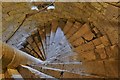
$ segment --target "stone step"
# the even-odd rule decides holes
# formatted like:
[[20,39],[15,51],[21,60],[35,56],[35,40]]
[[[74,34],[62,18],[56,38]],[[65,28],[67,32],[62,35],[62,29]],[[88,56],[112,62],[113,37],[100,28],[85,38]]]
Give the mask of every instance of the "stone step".
[[44,48],[40,39],[39,38],[38,34],[37,36],[34,36],[34,39],[37,44],[36,44],[39,49],[39,50],[42,54],[42,56],[43,54],[45,58],[45,53]]
[[52,48],[52,47],[55,43],[55,37],[58,27],[59,23],[58,20],[52,20],[51,25],[51,30],[49,42],[49,47],[48,51],[50,52]]
[[65,26],[67,21],[67,19],[61,18],[60,18],[58,21],[58,27],[62,28],[61,29],[62,31]]
[[96,61],[98,60],[94,61],[84,62],[83,65],[85,72],[85,73],[99,75],[99,76],[112,78],[115,77],[113,78],[118,77],[118,60],[107,59],[109,60],[105,59],[107,60],[102,60]]
[[54,34],[55,33],[58,27],[58,20],[53,20],[51,24],[52,27],[51,30]]
[[[60,43],[61,45],[61,40],[65,40],[64,39],[64,35],[63,38],[60,38],[62,39],[56,43],[55,40],[55,36],[57,33],[54,34],[52,31],[51,29],[51,31],[50,42],[50,44],[53,42],[54,42],[55,48],[59,45]],[[61,30],[61,32],[64,32],[62,30],[63,30],[67,23],[67,19],[60,18],[58,21],[58,26]],[[51,46],[54,47],[52,45],[49,46]],[[58,29],[57,27],[57,29],[56,32]],[[50,48],[51,51],[51,47]],[[64,34],[65,33],[63,33],[63,34]],[[52,41],[51,40],[54,40]],[[52,51],[52,53],[53,53],[53,52]],[[54,48],[53,48],[53,49],[54,49]]]
[[40,41],[39,45],[40,44],[39,46],[41,51],[42,51],[45,58],[46,60],[46,50],[45,37],[45,30],[43,29],[39,30],[41,29],[37,29],[38,39]]
[[39,57],[35,52],[35,51],[26,47],[27,48],[19,49],[31,55],[32,56],[37,57],[35,58],[39,58]]
[[44,73],[48,75],[50,75],[56,78],[94,78],[98,76],[95,76],[87,74],[80,74],[82,75],[74,73],[64,70],[52,68],[46,67],[32,66],[33,68],[38,70],[39,71]]
[[90,27],[87,23],[83,25],[81,24],[79,29],[68,39],[70,43],[71,42],[72,42],[78,38],[82,36],[89,31],[90,33],[91,31],[90,32]]
[[105,59],[107,60],[102,60],[88,61],[84,61],[80,63],[81,62],[78,62],[74,63],[76,62],[70,63],[72,62],[64,63],[49,63],[45,65],[45,66],[57,69],[64,70],[74,73],[80,74],[85,73],[90,75],[94,75],[98,76],[102,78],[102,77],[106,77],[106,76],[111,78],[112,77],[118,77],[118,64],[117,64],[119,60],[111,59]]
[[[22,65],[18,67],[18,70],[23,77],[24,78],[28,78],[33,79],[31,78],[35,79],[36,77],[36,79],[47,78],[51,78],[55,80],[56,80],[54,77],[47,75],[39,71],[28,66]],[[28,74],[25,74],[26,73]]]
[[[89,50],[93,49],[98,48],[109,46],[111,45],[109,40],[106,35],[104,35],[100,37],[93,40],[89,42],[85,42],[85,40],[84,39],[80,37],[80,38],[73,42],[75,49],[75,50],[79,50],[79,52]],[[77,43],[78,41],[79,43]],[[80,41],[81,42],[79,42],[79,41]],[[82,48],[83,48],[83,49],[82,50]],[[80,50],[81,48],[81,51]]]
[[[32,34],[32,37],[36,45],[37,49],[38,49],[40,54],[41,54],[44,59],[45,59],[45,53],[44,48],[41,41],[40,36],[37,30],[36,30],[34,34]],[[37,50],[36,52],[38,52]]]
[[27,38],[27,41],[34,51],[39,57],[40,59],[44,60],[44,57],[37,44],[33,38],[32,36],[31,36]]
[[78,32],[78,28],[79,30],[82,25],[81,23],[77,22],[75,22],[73,26],[71,28],[67,33],[66,35],[65,35],[68,40],[72,35],[73,37],[73,35],[77,30]]
[[71,42],[71,43],[73,47],[77,47],[85,43],[85,40],[81,37],[80,37],[73,42]]
[[75,48],[74,47],[75,52],[77,52],[78,53],[87,51],[95,49],[95,47],[92,41],[90,42],[89,42],[85,44],[83,44]]
[[47,67],[49,67],[63,70],[67,70],[67,71],[75,73],[80,74],[83,69],[82,68],[82,62],[64,62],[62,63],[48,63],[44,65]]
[[71,60],[80,61],[93,61],[97,59],[96,54],[94,50],[90,50],[88,51],[77,53],[69,58],[71,58]]
[[67,20],[66,24],[63,29],[64,34],[66,35],[66,34],[72,27],[74,23],[74,20]]

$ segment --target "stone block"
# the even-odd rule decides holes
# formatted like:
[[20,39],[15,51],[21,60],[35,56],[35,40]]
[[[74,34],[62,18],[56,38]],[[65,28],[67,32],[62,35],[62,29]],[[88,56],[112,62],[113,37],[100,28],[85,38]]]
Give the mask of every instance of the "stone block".
[[85,24],[80,28],[79,33],[80,31],[80,36],[81,36],[90,31],[91,31],[90,28],[90,27],[87,23]]
[[73,42],[71,42],[72,45],[76,47],[80,45],[85,43],[84,39],[80,37],[81,38],[79,38]]
[[88,40],[88,41],[92,40],[95,36],[91,31],[89,31],[83,35],[84,39]]
[[100,38],[95,38],[97,39],[92,40],[93,44],[96,46],[100,45],[101,44],[103,43],[101,42]]
[[95,49],[95,47],[92,41],[90,42],[89,42],[85,44],[82,45],[85,51],[91,50]]
[[79,22],[75,22],[71,29],[69,31],[66,35],[67,39],[68,39],[72,36],[73,38],[74,34],[75,32],[76,34],[76,30],[77,32],[79,28],[80,30],[81,24]]
[[97,49],[106,47],[102,44],[99,45],[95,47],[97,48]]
[[105,65],[106,73],[107,71],[107,76],[111,78],[118,78],[118,72],[119,74],[118,69],[119,69],[118,64],[118,60],[108,60],[104,61]]
[[78,74],[68,72],[64,72],[62,78],[79,78],[82,77]]
[[82,37],[80,36],[76,33],[74,34],[72,35],[74,36],[72,36],[67,40],[71,43],[77,39],[78,37]]
[[93,41],[89,42],[85,44],[79,46],[74,49],[77,53],[78,53],[91,50],[95,49],[95,47],[93,43],[91,42]]
[[105,77],[106,73],[104,66],[103,61],[91,61],[89,62],[83,62],[83,65],[84,73],[92,74],[96,75],[100,75],[103,76],[104,75]]
[[100,32],[99,31],[96,27],[94,28],[93,29],[93,30],[96,34]]
[[88,24],[85,24],[80,28],[79,29],[75,34],[72,34],[74,35],[70,38],[72,38],[72,41],[80,37],[86,33],[86,32],[90,31],[90,26],[89,28]]
[[114,45],[109,48],[111,48],[112,56],[113,58],[118,59],[120,58],[118,58],[119,56],[119,47],[116,45]]
[[59,69],[47,68],[44,67],[44,69],[43,67],[41,71],[46,74],[49,75],[50,75],[56,78],[60,78],[61,74],[60,76],[61,72]]
[[105,36],[100,37],[100,39],[103,45],[106,46],[110,46],[111,45],[109,40],[108,40],[107,36],[103,35]]
[[32,48],[29,43],[26,47],[30,49],[31,51],[32,49]]
[[95,49],[95,52],[99,54],[101,59],[105,59],[107,57],[106,52],[104,48],[97,48],[99,49]]
[[80,57],[81,55],[82,60],[85,61],[89,61],[97,59],[96,58],[96,56],[94,50],[90,50],[92,51],[87,51],[79,54]]
[[32,50],[30,55],[32,55],[37,58],[40,57],[33,51]]
[[21,50],[24,51],[25,50],[26,51],[29,53],[31,52],[31,50],[27,48],[24,48],[24,50]]
[[79,46],[74,49],[76,53],[77,51],[77,53],[84,52],[85,51],[84,47],[81,45]]
[[69,57],[69,61],[81,61],[81,60],[77,54],[70,56]]

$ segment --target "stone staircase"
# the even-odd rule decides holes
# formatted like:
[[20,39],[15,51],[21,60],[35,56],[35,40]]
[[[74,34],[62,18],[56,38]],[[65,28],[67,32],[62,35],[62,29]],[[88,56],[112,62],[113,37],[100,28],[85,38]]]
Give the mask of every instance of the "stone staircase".
[[[13,75],[18,75],[17,77],[21,78],[25,79],[30,78],[50,78],[54,79],[67,78],[96,78],[113,77],[117,77],[117,73],[118,71],[116,65],[114,64],[118,62],[117,56],[118,54],[118,45],[112,45],[108,37],[100,32],[99,29],[89,23],[82,22],[75,20],[61,18],[57,20],[53,20],[47,23],[46,22],[44,26],[38,26],[38,28],[32,32],[30,36],[26,38],[26,39],[20,46],[20,50],[21,50],[32,56],[41,60],[43,60],[44,63],[41,65],[42,64],[26,65],[20,65],[18,68],[14,69],[8,69],[6,73],[7,74],[8,74],[13,78],[17,78]],[[8,77],[10,77],[5,75],[6,79]]]

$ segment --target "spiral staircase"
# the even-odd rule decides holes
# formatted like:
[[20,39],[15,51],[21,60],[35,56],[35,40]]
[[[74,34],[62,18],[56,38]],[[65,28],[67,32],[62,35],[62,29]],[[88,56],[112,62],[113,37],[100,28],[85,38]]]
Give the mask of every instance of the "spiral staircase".
[[112,77],[116,77],[118,72],[116,71],[118,71],[114,64],[114,59],[117,59],[117,52],[118,46],[116,45],[112,45],[107,35],[103,35],[99,30],[99,29],[90,23],[76,20],[72,19],[68,19],[60,18],[61,19],[49,21],[43,25],[45,26],[39,26],[27,37],[25,41],[21,43],[18,47],[18,49],[33,57],[38,59],[41,60],[41,63],[36,64],[20,64],[15,68],[7,68],[6,72],[3,73],[5,78],[11,78],[15,79],[16,78],[33,80],[36,79],[42,79],[40,78],[47,79],[53,79],[72,78],[76,79],[83,78],[99,78]]

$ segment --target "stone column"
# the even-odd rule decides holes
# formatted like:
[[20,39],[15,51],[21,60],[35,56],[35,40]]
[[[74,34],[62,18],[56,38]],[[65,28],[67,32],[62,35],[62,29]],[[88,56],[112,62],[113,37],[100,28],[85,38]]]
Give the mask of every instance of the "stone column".
[[17,48],[14,48],[0,41],[0,48],[2,45],[2,50],[1,48],[2,52],[2,54],[0,51],[0,61],[2,61],[2,65],[1,63],[0,66],[2,66],[2,69],[9,68],[15,68],[19,66],[20,64],[24,64],[22,65],[27,64],[29,65],[30,63],[30,65],[35,64],[42,64],[42,61],[34,57],[33,57],[30,55],[26,53],[16,49]]

